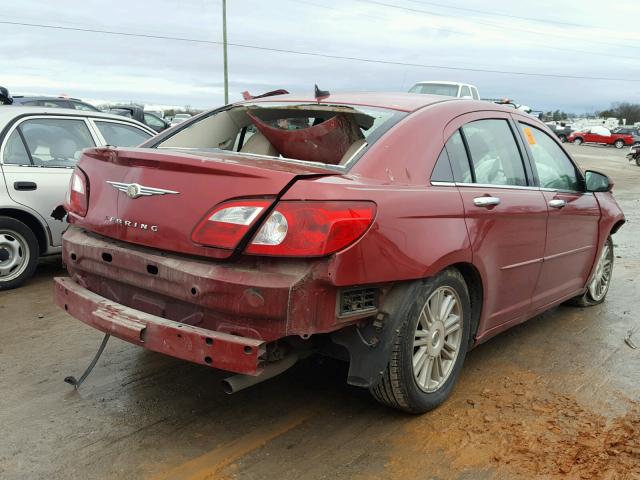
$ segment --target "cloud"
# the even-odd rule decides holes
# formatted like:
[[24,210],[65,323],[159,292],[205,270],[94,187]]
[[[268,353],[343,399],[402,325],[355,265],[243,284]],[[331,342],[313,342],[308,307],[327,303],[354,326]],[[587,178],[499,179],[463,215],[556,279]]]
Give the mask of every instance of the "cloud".
[[[640,38],[629,23],[619,21],[640,10],[636,2],[615,2],[602,9],[583,1],[579,9],[546,0],[534,3],[488,2],[458,0],[458,6],[474,10],[503,12],[515,16],[545,18],[558,22],[587,25],[583,27],[522,20],[452,9],[406,0],[386,0],[382,2],[430,12],[426,14],[382,6],[362,1],[279,0],[271,2],[249,1],[228,3],[229,42],[273,48],[431,65],[572,75],[640,79],[640,62],[633,60],[640,48]],[[12,54],[3,56],[0,83],[15,93],[68,94],[79,97],[211,108],[223,103],[222,50],[220,46],[156,39],[114,36],[83,32],[0,25],[4,50]],[[477,84],[483,97],[511,97],[536,109],[561,108],[580,112],[604,107],[617,100],[640,102],[640,83],[558,79],[369,63],[229,47],[230,97],[237,100],[244,89],[255,93],[276,88],[310,92],[315,82],[330,90],[406,90],[416,81],[428,79],[457,80]],[[183,1],[155,0],[152,9],[144,2],[113,0],[107,5],[99,0],[69,0],[63,8],[45,1],[27,0],[4,6],[4,20],[56,24],[69,27],[92,28],[218,41],[222,38],[220,1],[200,0]]]

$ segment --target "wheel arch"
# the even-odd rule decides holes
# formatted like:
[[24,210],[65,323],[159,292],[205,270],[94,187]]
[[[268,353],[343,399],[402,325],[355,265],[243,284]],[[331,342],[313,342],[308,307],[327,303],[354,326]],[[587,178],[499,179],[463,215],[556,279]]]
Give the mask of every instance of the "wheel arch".
[[479,325],[483,310],[484,289],[482,277],[478,269],[473,264],[464,262],[454,264],[446,268],[454,268],[458,270],[464,278],[469,294],[471,310],[471,319],[469,343],[469,348],[475,343],[475,339]]
[[9,217],[22,222],[32,230],[38,242],[39,249],[41,254],[45,253],[48,247],[48,236],[45,228],[39,220],[32,214],[23,210],[11,208],[0,208],[0,216]]
[[412,302],[416,297],[419,285],[428,279],[447,269],[455,269],[462,275],[469,292],[472,315],[468,348],[475,344],[475,338],[481,317],[484,294],[482,277],[479,271],[473,264],[466,262],[450,263],[426,278],[394,283],[384,295],[384,300],[377,318],[364,326],[358,326],[354,325],[335,331],[331,336],[333,342],[346,348],[349,353],[350,364],[347,382],[352,385],[363,387],[369,387],[375,383],[386,367],[392,342],[397,332],[398,325],[408,313]]
[[613,226],[610,231],[610,235],[612,235],[616,233],[626,222],[626,220],[622,219],[624,220],[618,220]]

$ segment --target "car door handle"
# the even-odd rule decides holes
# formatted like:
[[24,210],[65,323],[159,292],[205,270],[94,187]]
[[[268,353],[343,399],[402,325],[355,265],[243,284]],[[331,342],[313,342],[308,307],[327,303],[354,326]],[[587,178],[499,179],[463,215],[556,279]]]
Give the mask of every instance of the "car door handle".
[[561,199],[553,199],[549,201],[549,205],[550,207],[560,209],[566,206],[566,201]]
[[35,182],[25,181],[18,181],[13,184],[15,190],[24,191],[32,191],[37,189],[37,185]]
[[484,196],[482,197],[478,197],[474,198],[473,202],[475,206],[482,207],[490,207],[499,205],[501,201],[500,198],[496,197],[488,196]]

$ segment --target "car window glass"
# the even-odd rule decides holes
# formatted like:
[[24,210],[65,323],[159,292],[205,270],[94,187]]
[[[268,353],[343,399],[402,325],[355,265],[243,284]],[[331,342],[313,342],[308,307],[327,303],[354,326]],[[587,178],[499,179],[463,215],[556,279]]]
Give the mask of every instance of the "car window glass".
[[30,159],[27,151],[17,129],[10,135],[4,148],[3,159],[4,164],[21,165],[31,165]]
[[76,110],[89,111],[95,112],[97,110],[86,103],[73,101],[71,103],[72,105]]
[[448,140],[445,146],[447,152],[454,178],[454,181],[458,183],[472,183],[473,181],[468,158],[462,137],[459,131],[456,131]]
[[68,101],[48,100],[42,100],[41,103],[42,106],[50,108],[72,108]]
[[41,102],[37,101],[24,101],[26,102],[22,102],[21,105],[28,106],[37,106],[41,105]]
[[498,119],[487,119],[469,123],[462,128],[470,153],[477,183],[482,184],[527,186],[527,181],[521,156],[515,139],[507,121]]
[[49,167],[73,167],[78,159],[83,149],[94,145],[91,135],[84,121],[72,119],[34,119],[24,121],[19,127],[23,134],[28,148],[33,160],[34,165]]
[[469,87],[467,86],[462,86],[461,91],[461,97],[471,97],[471,93]]
[[447,153],[446,147],[443,149],[439,156],[431,176],[431,181],[436,182],[454,182],[453,174]]
[[519,126],[531,151],[541,187],[569,191],[581,191],[580,182],[575,167],[559,146],[549,137],[542,131],[537,128],[520,123]]
[[152,115],[148,114],[144,114],[144,120],[147,125],[154,127],[163,127],[164,123],[159,119]]
[[136,127],[113,122],[95,121],[96,125],[100,131],[108,145],[127,147],[137,146],[152,136],[150,134]]
[[471,88],[472,94],[473,99],[478,100],[479,100],[479,94],[476,88],[474,87]]

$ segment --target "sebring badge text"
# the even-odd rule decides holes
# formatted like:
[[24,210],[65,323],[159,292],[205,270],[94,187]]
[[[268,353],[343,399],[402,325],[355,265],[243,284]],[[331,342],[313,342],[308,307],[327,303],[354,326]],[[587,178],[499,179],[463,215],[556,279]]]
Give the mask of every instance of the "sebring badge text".
[[125,220],[116,217],[110,216],[106,216],[106,220],[110,223],[119,224],[117,225],[122,225],[128,228],[135,228],[143,230],[148,230],[154,232],[158,232],[159,228],[157,225],[151,225],[135,221]]

